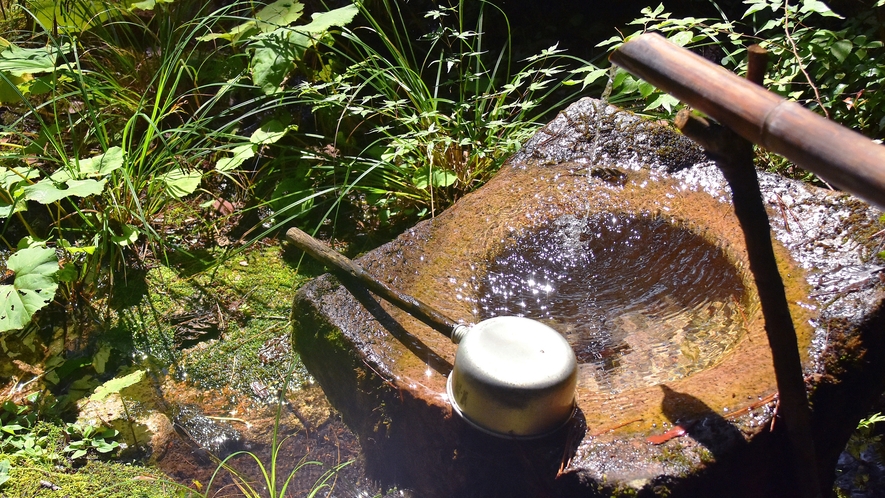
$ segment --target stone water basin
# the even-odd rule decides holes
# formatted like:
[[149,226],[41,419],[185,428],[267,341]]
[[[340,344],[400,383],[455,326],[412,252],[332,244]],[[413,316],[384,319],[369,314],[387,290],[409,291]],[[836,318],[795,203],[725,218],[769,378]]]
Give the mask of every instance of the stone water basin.
[[[359,436],[369,475],[385,483],[411,488],[419,496],[572,496],[603,495],[786,492],[780,431],[771,426],[776,403],[776,385],[761,314],[740,231],[721,178],[690,142],[664,126],[649,123],[596,101],[584,100],[570,107],[534,137],[491,182],[434,219],[423,223],[358,260],[369,272],[460,321],[475,322],[497,315],[520,315],[538,319],[560,331],[572,345],[580,362],[576,416],[566,427],[548,438],[530,441],[495,438],[479,432],[454,415],[444,392],[457,348],[447,338],[351,283],[326,275],[303,287],[296,296],[294,341],[302,359],[344,419]],[[809,279],[818,260],[804,258],[803,246],[784,220],[790,237],[775,246],[807,371],[825,386],[841,384],[825,375],[826,357],[843,346],[825,338],[830,321],[847,317],[826,315]],[[840,337],[880,336],[878,295],[863,309],[847,305],[854,315],[840,328]],[[816,409],[821,423],[849,417],[841,424],[848,427],[882,383],[878,376],[839,408],[839,415]],[[822,460],[828,463],[837,441],[821,445]]]

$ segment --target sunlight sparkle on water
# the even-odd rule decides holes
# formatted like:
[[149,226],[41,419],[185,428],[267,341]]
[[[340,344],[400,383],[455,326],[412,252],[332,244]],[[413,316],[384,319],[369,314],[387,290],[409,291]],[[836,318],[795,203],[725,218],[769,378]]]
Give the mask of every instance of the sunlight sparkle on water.
[[742,307],[743,285],[736,270],[722,250],[670,220],[652,216],[605,212],[589,220],[566,216],[506,243],[505,248],[489,265],[486,273],[475,288],[478,309],[473,312],[480,319],[509,315],[528,316],[559,330],[574,348],[580,364],[587,364],[587,374],[613,393],[633,385],[649,385],[681,378],[714,363],[739,340],[743,333]]

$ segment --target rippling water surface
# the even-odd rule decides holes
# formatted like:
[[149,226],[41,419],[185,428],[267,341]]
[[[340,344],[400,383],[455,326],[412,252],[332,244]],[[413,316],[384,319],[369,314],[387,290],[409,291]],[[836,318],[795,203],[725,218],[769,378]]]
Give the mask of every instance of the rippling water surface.
[[476,306],[481,319],[502,315],[526,316],[545,322],[564,334],[575,350],[584,378],[611,392],[678,379],[716,363],[743,336],[747,306],[744,286],[738,272],[723,251],[692,231],[655,217],[623,214],[600,214],[588,219],[567,216],[510,242],[504,251],[490,263],[478,289]]

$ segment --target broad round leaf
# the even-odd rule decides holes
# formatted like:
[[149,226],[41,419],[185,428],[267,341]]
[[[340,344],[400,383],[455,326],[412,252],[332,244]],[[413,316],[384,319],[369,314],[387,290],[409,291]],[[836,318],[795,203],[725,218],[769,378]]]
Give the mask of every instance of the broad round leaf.
[[20,329],[26,326],[31,320],[34,313],[51,302],[58,287],[57,276],[59,269],[57,256],[54,250],[41,247],[32,247],[19,250],[9,258],[7,268],[15,272],[15,278],[12,284],[0,286],[0,332]]
[[194,192],[199,186],[202,176],[199,171],[187,171],[179,168],[166,173],[159,178],[166,183],[167,188],[166,193],[175,198],[181,198]]
[[[68,180],[63,184],[58,184],[51,180],[52,179],[43,179],[38,182],[23,188],[24,195],[26,200],[32,200],[42,204],[50,204],[71,196],[82,197],[86,197],[99,194],[103,191],[106,183],[106,179],[98,180],[91,179],[81,180]],[[63,185],[68,188],[60,188],[59,185]]]

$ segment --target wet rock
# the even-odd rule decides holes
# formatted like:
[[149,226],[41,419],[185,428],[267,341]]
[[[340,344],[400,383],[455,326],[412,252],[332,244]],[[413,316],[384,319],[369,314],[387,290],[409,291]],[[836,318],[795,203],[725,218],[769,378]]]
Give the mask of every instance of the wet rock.
[[[480,433],[453,414],[444,389],[457,349],[449,340],[351,282],[326,275],[299,289],[295,303],[295,348],[344,419],[359,436],[370,475],[385,482],[415,489],[419,496],[582,496],[615,495],[724,496],[789,496],[783,425],[774,419],[776,385],[762,319],[740,229],[731,209],[729,191],[718,171],[691,142],[668,128],[587,98],[571,106],[529,140],[492,181],[445,212],[359,259],[367,271],[460,321],[475,322],[487,317],[483,308],[490,271],[507,251],[540,234],[578,267],[607,261],[626,276],[615,288],[598,287],[592,292],[620,292],[637,282],[657,279],[635,297],[641,304],[574,322],[541,311],[520,311],[522,300],[503,305],[509,313],[537,313],[536,318],[562,324],[561,332],[588,351],[579,369],[578,414],[567,427],[548,438],[530,441],[496,438]],[[830,473],[857,419],[885,386],[885,354],[881,273],[874,261],[878,212],[854,198],[763,173],[761,183],[776,238],[775,250],[790,302],[811,394],[821,467]],[[698,240],[720,254],[733,291],[697,301],[673,290],[674,281],[688,282],[709,257],[679,263],[679,244],[656,247],[642,264],[589,256],[608,247],[591,245],[595,227],[608,218],[640,220],[638,225],[664,223],[671,227],[667,239]],[[566,269],[541,281],[515,263],[513,291],[527,297],[547,287],[559,291],[576,272]],[[629,244],[649,244],[654,230],[622,244],[621,254],[629,253]],[[612,344],[593,344],[600,330]],[[720,341],[723,329],[733,332],[728,341]],[[704,349],[713,341],[727,345]]]
[[133,453],[137,455],[145,455],[151,458],[161,454],[170,440],[178,438],[172,422],[165,413],[166,403],[158,394],[153,384],[153,379],[148,374],[141,381],[99,401],[89,398],[85,398],[79,401],[78,423],[84,425],[103,426],[115,429],[119,432],[119,441],[125,445],[124,453]]
[[173,418],[176,428],[185,434],[198,447],[220,458],[225,456],[240,448],[242,441],[242,434],[225,421],[218,418],[206,416],[198,406],[186,404],[175,407]]

